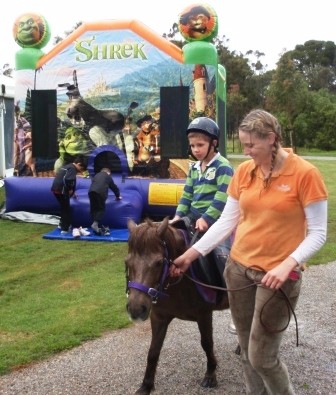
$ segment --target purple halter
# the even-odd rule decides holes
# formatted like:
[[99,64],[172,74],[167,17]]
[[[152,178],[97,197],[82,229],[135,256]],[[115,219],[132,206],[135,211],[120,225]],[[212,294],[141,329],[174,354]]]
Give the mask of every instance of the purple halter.
[[137,282],[132,281],[128,281],[127,284],[128,288],[131,288],[136,289],[147,294],[152,298],[152,303],[156,303],[159,297],[168,297],[169,295],[161,291],[163,290],[164,284],[165,281],[168,276],[170,263],[168,258],[168,254],[166,246],[165,247],[165,255],[163,261],[163,269],[157,289],[156,288],[152,288]]

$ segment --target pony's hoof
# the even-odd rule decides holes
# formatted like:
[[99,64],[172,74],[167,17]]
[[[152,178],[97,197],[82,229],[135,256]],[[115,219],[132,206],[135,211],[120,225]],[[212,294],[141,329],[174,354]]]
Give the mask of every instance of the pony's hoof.
[[205,377],[200,385],[204,388],[214,388],[218,385],[216,377]]
[[143,385],[135,392],[135,395],[150,395],[151,391],[155,389],[154,386],[150,388]]

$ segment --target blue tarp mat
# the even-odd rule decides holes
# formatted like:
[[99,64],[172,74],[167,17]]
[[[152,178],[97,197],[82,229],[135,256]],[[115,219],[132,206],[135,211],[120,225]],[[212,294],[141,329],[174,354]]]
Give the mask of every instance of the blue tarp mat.
[[72,231],[67,234],[61,234],[60,228],[57,228],[48,233],[43,235],[43,239],[50,239],[78,241],[78,240],[87,241],[93,241],[116,242],[128,242],[129,233],[128,229],[110,229],[110,236],[100,236],[94,234],[91,228],[86,229],[90,231],[90,235],[86,236],[81,236],[75,239],[72,235]]

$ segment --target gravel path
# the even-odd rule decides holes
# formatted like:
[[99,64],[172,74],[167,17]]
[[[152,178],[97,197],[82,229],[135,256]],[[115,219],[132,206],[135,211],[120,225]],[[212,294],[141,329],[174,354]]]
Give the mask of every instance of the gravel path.
[[[109,333],[100,338],[46,360],[0,378],[0,394],[15,395],[120,395],[133,394],[142,381],[150,338],[150,328],[148,323],[136,325],[130,328]],[[300,346],[296,347],[294,320],[291,322],[283,343],[282,356],[288,367],[297,395],[336,395],[336,261],[330,264],[310,267],[305,271],[302,291],[296,312],[299,326]],[[214,341],[219,364],[218,371],[218,389],[204,390],[198,385],[205,371],[205,357],[201,349],[196,324],[176,320],[171,324],[162,352],[157,374],[155,395],[185,395],[204,394],[229,395],[244,394],[244,388],[239,357],[234,352],[236,345],[236,337],[228,333],[229,312],[214,313]]]

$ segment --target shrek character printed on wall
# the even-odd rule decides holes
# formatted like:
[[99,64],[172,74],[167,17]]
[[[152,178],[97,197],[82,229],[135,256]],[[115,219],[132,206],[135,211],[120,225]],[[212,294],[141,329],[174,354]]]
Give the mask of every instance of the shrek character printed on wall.
[[63,133],[59,131],[59,147],[60,157],[56,160],[54,170],[56,171],[66,163],[69,158],[78,154],[89,155],[90,151],[101,146],[116,146],[124,152],[130,173],[136,176],[169,178],[169,160],[160,158],[160,150],[159,108],[154,112],[156,119],[149,115],[145,115],[136,122],[136,128],[132,125],[133,119],[131,113],[140,105],[134,101],[128,106],[126,115],[112,109],[106,110],[98,109],[87,102],[80,93],[76,69],[73,73],[73,83],[62,83],[57,85],[61,88],[66,88],[69,100],[65,111],[67,119],[62,125],[72,123]]
[[[67,118],[66,123],[71,123],[71,126],[67,128],[64,134],[60,139],[60,156],[55,164],[55,171],[62,166],[66,156],[78,154],[89,155],[90,151],[98,147],[107,145],[116,146],[123,151],[127,159],[129,170],[132,171],[134,164],[134,140],[131,134],[131,123],[132,119],[131,115],[134,109],[138,107],[138,103],[133,101],[128,108],[126,116],[118,111],[110,109],[99,109],[93,106],[84,99],[80,93],[78,83],[76,69],[73,72],[73,83],[64,83],[57,85],[60,87],[66,87],[69,100],[65,111]],[[103,81],[99,81],[100,91],[102,90]],[[91,88],[91,94],[95,95],[95,89]],[[77,151],[82,150],[82,152]]]
[[135,159],[135,146],[133,133],[132,128],[133,117],[132,114],[135,109],[139,106],[139,103],[133,100],[127,110],[127,113],[125,119],[125,124],[123,128],[116,136],[116,144],[120,150],[124,153],[127,159],[128,169],[129,167],[130,172],[133,172],[134,165]]
[[97,147],[103,145],[109,145],[107,144],[115,145],[115,138],[116,132],[119,132],[125,126],[125,116],[121,113],[115,110],[100,109],[96,108],[83,99],[79,91],[76,70],[73,73],[74,84],[67,87],[68,91],[66,94],[69,98],[69,103],[66,112],[68,118],[77,122],[83,121],[90,138]]
[[59,152],[59,156],[55,162],[54,167],[54,171],[57,172],[60,168],[66,164],[71,162],[72,158],[78,155],[83,155],[88,157],[94,148],[94,146],[89,138],[87,134],[84,130],[80,125],[74,125],[69,121],[59,121],[58,128]]
[[32,149],[32,130],[31,126],[29,122],[27,122],[27,123],[23,125],[24,133],[24,144],[22,149],[24,152],[24,157],[25,165],[29,175],[31,175],[35,177],[37,176],[36,167],[36,162],[34,156],[33,158]]
[[22,113],[20,107],[19,102],[15,103],[14,112],[15,116],[14,121],[14,145],[13,159],[14,175],[17,176],[24,175],[25,165],[25,156],[24,149],[25,141],[24,143],[25,138],[25,134],[24,125],[29,124],[28,121]]
[[138,131],[134,140],[134,173],[143,176],[151,176],[161,178],[169,178],[169,160],[160,157],[160,137],[159,120],[154,119],[151,115],[147,114],[137,121]]

